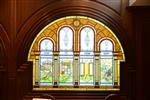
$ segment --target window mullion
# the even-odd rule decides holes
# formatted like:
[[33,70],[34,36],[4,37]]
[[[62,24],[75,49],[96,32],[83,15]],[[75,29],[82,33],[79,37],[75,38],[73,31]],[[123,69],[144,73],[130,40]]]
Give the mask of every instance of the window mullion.
[[74,80],[75,84],[74,82],[74,87],[78,87],[79,82],[78,78],[79,80],[78,76],[79,72],[78,67],[79,69],[78,62],[79,58],[78,55],[75,55],[74,60]]
[[54,52],[54,84],[53,82],[54,86],[54,87],[58,87],[58,72],[59,74],[58,70],[59,72],[58,68],[58,64],[59,66],[58,61],[58,54],[55,54]]
[[99,55],[96,55],[95,58],[95,87],[99,87]]

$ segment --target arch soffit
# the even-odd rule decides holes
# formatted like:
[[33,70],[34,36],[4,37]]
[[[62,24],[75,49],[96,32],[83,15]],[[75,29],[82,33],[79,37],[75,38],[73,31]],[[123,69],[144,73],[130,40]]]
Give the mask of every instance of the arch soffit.
[[[128,40],[128,38],[126,34],[121,34],[125,32],[121,24],[121,18],[119,14],[117,13],[112,9],[101,3],[97,3],[93,1],[89,1],[85,2],[81,1],[76,1],[69,3],[68,3],[64,1],[61,1],[50,4],[49,4],[41,8],[37,11],[25,21],[26,22],[22,25],[18,31],[18,33],[16,41],[16,45],[18,45],[17,49],[19,52],[20,45],[26,47],[26,44],[30,44],[28,46],[28,50],[25,51],[28,52],[31,44],[36,36],[39,32],[39,31],[43,29],[44,26],[53,21],[60,18],[61,17],[73,15],[89,16],[90,17],[98,20],[102,22],[113,30],[121,40]],[[17,42],[18,40],[22,40],[22,42]],[[56,5],[60,5],[61,6],[56,6]],[[90,6],[90,5],[94,5],[95,6]],[[79,4],[80,2],[80,5],[76,5]],[[62,2],[63,4],[63,5],[61,4]],[[124,41],[123,43],[125,43]],[[100,8],[102,9],[99,9]],[[25,34],[22,34],[23,33]]]

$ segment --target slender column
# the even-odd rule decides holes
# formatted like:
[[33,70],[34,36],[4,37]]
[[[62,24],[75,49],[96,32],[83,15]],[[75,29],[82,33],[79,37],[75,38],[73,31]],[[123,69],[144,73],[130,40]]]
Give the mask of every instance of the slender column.
[[74,87],[77,88],[79,87],[79,75],[78,77],[79,73],[79,69],[78,71],[79,67],[78,63],[79,61],[79,53],[75,52],[77,53],[74,53],[74,79],[75,77],[74,82]]
[[118,69],[119,65],[118,64],[118,60],[117,56],[114,56],[114,70],[113,68],[114,72],[113,74],[114,76],[114,88],[117,88],[119,84],[118,83],[119,80],[117,79],[119,78]]
[[39,73],[40,75],[39,70],[39,62],[40,52],[31,52],[29,61],[32,61],[33,63],[33,81],[32,82],[33,86],[38,87],[39,85]]
[[117,76],[118,86],[120,86],[120,63],[118,59],[117,61],[117,65],[116,63],[117,67]]
[[58,86],[58,72],[59,74],[58,70],[58,66],[59,68],[58,63],[59,65],[58,60],[58,52],[54,52],[54,86],[52,86],[57,88]]
[[33,86],[35,86],[35,82],[37,81],[35,81],[36,77],[35,74],[36,76],[36,67],[35,58],[33,61]]
[[39,63],[39,56],[36,56],[36,57],[34,61],[35,67],[34,65],[35,69],[34,73],[35,72],[34,74],[35,76],[35,86],[39,86],[39,77],[38,77],[40,73],[39,72],[39,66],[40,68]]
[[94,64],[95,70],[95,88],[99,88],[99,72],[100,74],[99,69],[99,52],[96,52],[95,55],[95,66]]

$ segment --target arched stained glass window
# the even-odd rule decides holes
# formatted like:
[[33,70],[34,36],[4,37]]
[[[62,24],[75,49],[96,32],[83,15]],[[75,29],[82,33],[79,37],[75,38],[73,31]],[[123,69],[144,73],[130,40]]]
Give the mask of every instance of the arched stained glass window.
[[80,69],[79,77],[79,81],[80,79],[79,85],[94,85],[94,72],[95,68],[93,67],[95,66],[94,63],[94,57],[93,53],[94,47],[94,32],[92,28],[90,27],[85,27],[81,30],[80,37],[80,41],[81,39],[80,44],[81,42],[80,47],[81,45],[80,49],[81,47],[80,56],[80,64],[79,71]]
[[59,32],[59,40],[60,38],[59,43],[60,50],[59,57],[59,85],[73,85],[73,51],[72,53],[73,47],[73,32],[71,28],[67,26],[63,27],[62,27]]
[[59,36],[60,40],[59,41],[59,45],[60,51],[64,51],[64,52],[68,51],[72,51],[73,49],[73,32],[71,28],[67,26],[63,27],[62,27],[59,32]]
[[68,17],[61,18],[51,23],[44,28],[37,36],[31,46],[28,57],[28,61],[33,61],[33,90],[40,90],[38,91],[45,90],[81,90],[85,91],[92,90],[102,90],[106,91],[113,90],[119,90],[120,86],[120,62],[125,61],[124,51],[118,39],[112,31],[105,25],[97,20],[88,17],[80,16],[66,16]]
[[100,44],[100,69],[99,67],[100,71],[100,75],[99,79],[100,81],[100,85],[113,85],[114,83],[113,79],[114,75],[113,70],[114,70],[113,59],[113,45],[111,41],[107,39],[103,40]]
[[100,51],[112,52],[113,50],[113,45],[111,41],[107,39],[105,40],[103,40],[100,45]]
[[81,38],[81,51],[82,51],[85,52],[83,51],[87,52],[87,51],[91,52],[92,51],[93,53],[94,47],[94,32],[92,28],[90,27],[84,27],[81,31],[80,35],[81,34],[80,40]]
[[41,54],[47,54],[47,56],[50,52],[52,55],[53,51],[53,45],[52,41],[48,39],[43,39],[45,40],[42,40],[40,44],[40,48]]
[[53,83],[53,45],[52,41],[48,39],[45,39],[41,41],[40,46],[40,56],[39,60],[40,58],[39,67],[40,67],[39,70],[40,75],[39,80],[40,85],[52,85]]

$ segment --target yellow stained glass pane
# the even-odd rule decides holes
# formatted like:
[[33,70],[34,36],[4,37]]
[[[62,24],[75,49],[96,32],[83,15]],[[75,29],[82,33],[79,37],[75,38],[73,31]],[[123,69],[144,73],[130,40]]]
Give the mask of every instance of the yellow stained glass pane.
[[109,33],[110,32],[106,29],[101,32],[107,37]]
[[96,24],[96,23],[92,21],[88,21],[88,24],[92,26],[95,26]]
[[72,24],[74,19],[66,19],[65,21],[67,22],[65,23],[69,25]]
[[52,31],[50,30],[45,30],[43,34],[45,34],[46,36]]
[[84,24],[87,25],[88,21],[89,20],[84,19],[80,19],[80,21],[84,26]]

